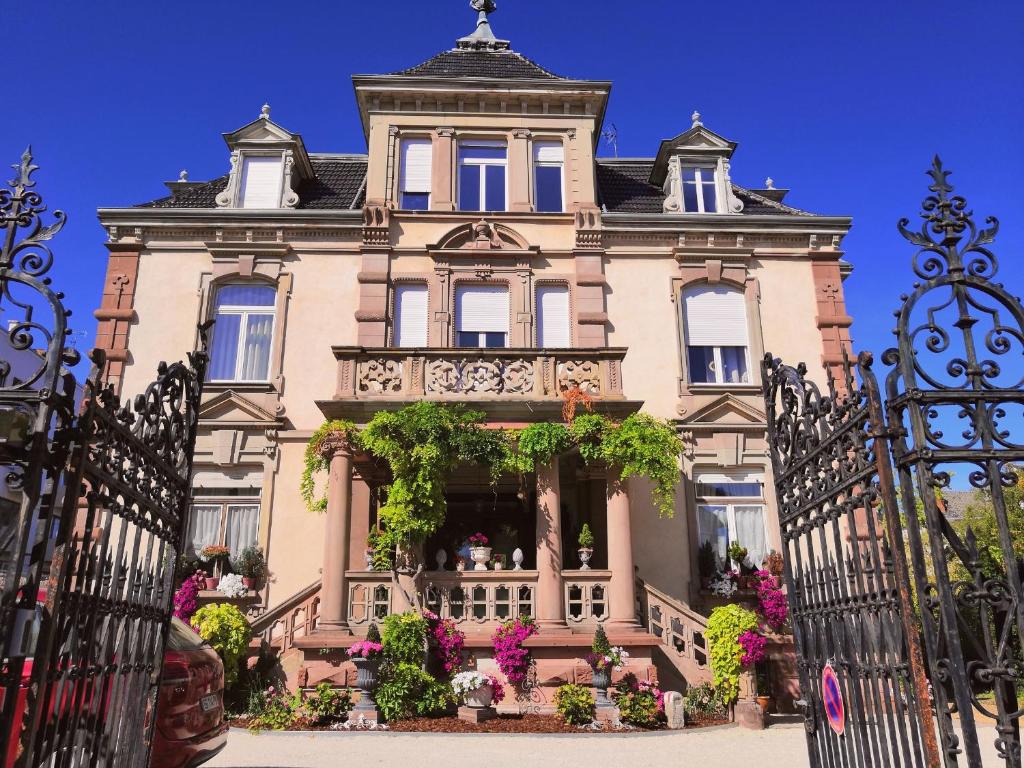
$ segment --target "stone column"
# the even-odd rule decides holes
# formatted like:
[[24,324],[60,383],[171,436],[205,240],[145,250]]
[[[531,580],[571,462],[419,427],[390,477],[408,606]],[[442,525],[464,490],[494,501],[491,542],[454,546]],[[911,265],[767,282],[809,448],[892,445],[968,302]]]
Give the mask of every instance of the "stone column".
[[635,614],[636,601],[634,564],[632,548],[629,501],[626,483],[619,479],[619,468],[609,466],[607,482],[607,515],[608,567],[611,572],[609,591],[609,627],[620,628],[634,628],[639,626]]
[[436,138],[432,145],[432,167],[431,210],[450,211],[455,210],[455,203],[453,199],[453,165],[455,149],[455,130],[449,126],[436,129]]
[[530,155],[530,141],[531,132],[527,129],[517,128],[512,131],[511,135],[512,139],[508,147],[508,160],[507,165],[509,202],[508,200],[508,211],[528,212],[534,210],[531,198],[532,159]]
[[554,457],[547,465],[537,467],[537,508],[536,527],[538,580],[536,594],[536,619],[543,632],[567,627],[565,623],[563,589],[561,576],[562,564],[562,549],[558,458]]
[[327,442],[324,447],[330,457],[327,495],[326,526],[324,536],[324,552],[319,627],[325,630],[349,631],[347,620],[348,591],[345,574],[349,564],[349,549],[352,497],[352,455],[347,441],[341,440]]

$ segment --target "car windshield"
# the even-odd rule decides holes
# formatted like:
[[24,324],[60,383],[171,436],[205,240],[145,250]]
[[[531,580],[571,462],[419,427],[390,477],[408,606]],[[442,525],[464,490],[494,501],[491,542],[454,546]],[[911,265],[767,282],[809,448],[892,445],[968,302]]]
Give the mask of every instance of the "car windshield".
[[167,649],[180,651],[195,650],[203,647],[206,645],[205,641],[186,624],[181,620],[175,617],[172,620],[167,643]]

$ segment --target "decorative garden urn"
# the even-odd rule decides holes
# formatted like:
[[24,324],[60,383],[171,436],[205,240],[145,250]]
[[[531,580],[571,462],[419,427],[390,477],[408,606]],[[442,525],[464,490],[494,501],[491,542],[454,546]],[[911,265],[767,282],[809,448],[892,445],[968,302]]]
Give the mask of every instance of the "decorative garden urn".
[[590,568],[589,563],[593,554],[593,548],[580,548],[578,552],[581,563],[580,570],[589,570]]
[[490,707],[493,701],[493,687],[489,684],[485,684],[466,694],[466,704],[471,708],[478,709]]
[[361,693],[359,700],[353,708],[354,717],[356,721],[361,714],[367,719],[377,720],[379,711],[373,696],[373,692],[376,686],[379,667],[379,659],[375,658],[368,659],[359,656],[355,656],[350,659],[357,669],[357,686]]
[[487,564],[490,560],[492,551],[491,547],[472,547],[470,550],[470,556],[474,563],[474,570],[479,571],[483,571],[487,570]]
[[614,706],[612,702],[607,695],[607,691],[611,684],[611,672],[607,666],[602,669],[593,669],[592,684],[595,690],[595,705],[599,708]]

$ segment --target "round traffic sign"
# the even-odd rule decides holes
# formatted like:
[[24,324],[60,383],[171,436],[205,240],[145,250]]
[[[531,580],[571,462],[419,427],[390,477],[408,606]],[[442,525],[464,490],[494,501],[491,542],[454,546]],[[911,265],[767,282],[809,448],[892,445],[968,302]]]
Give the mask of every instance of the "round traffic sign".
[[826,717],[832,730],[838,735],[843,735],[845,728],[845,708],[837,675],[831,664],[826,664],[823,670],[821,681],[822,698]]

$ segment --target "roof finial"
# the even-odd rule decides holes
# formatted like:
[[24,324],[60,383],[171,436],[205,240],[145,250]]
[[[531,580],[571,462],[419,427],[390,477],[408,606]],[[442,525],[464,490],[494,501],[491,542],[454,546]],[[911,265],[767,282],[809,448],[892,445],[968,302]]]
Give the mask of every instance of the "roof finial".
[[260,118],[269,120],[271,107],[268,103],[264,103],[261,109]]
[[692,127],[702,126],[701,116],[700,112],[695,110],[691,116],[692,123]]
[[771,190],[775,189],[774,185],[774,181],[771,177],[767,177],[765,181],[765,189]]
[[187,169],[180,170],[179,178],[179,182],[188,182],[188,173]]
[[489,14],[493,13],[497,7],[494,0],[470,0],[470,5],[478,14],[475,31],[471,35],[458,39],[457,44],[459,48],[479,49],[502,50],[509,48],[509,42],[497,39],[491,29],[489,22]]

